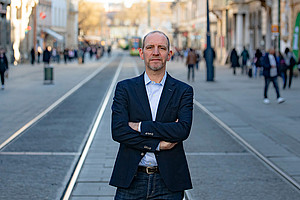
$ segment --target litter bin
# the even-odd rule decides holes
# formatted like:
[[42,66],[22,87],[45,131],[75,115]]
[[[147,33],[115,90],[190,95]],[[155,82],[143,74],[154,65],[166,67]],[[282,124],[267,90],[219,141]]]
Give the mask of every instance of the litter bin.
[[53,84],[53,66],[47,65],[45,65],[44,68],[44,84]]

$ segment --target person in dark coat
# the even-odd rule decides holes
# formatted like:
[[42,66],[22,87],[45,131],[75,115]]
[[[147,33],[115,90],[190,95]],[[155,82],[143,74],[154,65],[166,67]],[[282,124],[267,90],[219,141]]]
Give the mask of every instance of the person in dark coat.
[[232,51],[231,50],[230,58],[231,66],[233,69],[233,74],[236,75],[236,67],[237,67],[241,66],[239,64],[239,57],[236,50],[235,49],[234,47]]
[[44,50],[43,55],[43,60],[44,64],[49,64],[50,62],[51,54],[50,50],[49,52],[50,47],[48,47]]
[[38,59],[37,57],[37,63],[40,63],[40,58],[42,50],[40,46],[39,46],[37,51],[37,55]]
[[4,88],[4,84],[5,74],[6,70],[8,70],[8,62],[7,58],[5,54],[5,51],[2,47],[0,50],[0,67],[1,81],[2,87],[1,86],[2,91]]
[[245,46],[241,54],[242,59],[241,74],[244,74],[245,71],[247,74],[247,62],[249,58],[249,54]]
[[34,48],[32,48],[30,53],[31,55],[31,64],[34,65],[35,61],[35,52]]
[[[291,86],[293,75],[293,69],[296,63],[296,58],[295,60],[293,53],[288,49],[290,48],[286,48],[283,56],[285,60],[286,67],[284,71],[283,72],[284,76],[284,80],[283,89],[285,89],[287,84],[287,79],[289,78],[289,82],[288,87],[289,89]],[[289,71],[289,77],[287,75],[287,71]]]
[[[116,86],[112,107],[112,119],[111,126],[112,137],[116,142],[120,143],[118,152],[109,185],[117,187],[115,198],[116,200],[127,199],[169,199],[176,200],[183,199],[184,191],[192,188],[192,184],[183,145],[183,142],[188,138],[192,124],[193,104],[193,88],[190,86],[170,76],[166,69],[166,64],[171,58],[172,52],[170,48],[169,38],[162,32],[154,31],[149,33],[144,37],[142,48],[139,49],[140,58],[144,60],[145,68],[144,73],[137,77],[121,81]],[[142,191],[151,191],[149,194]]]
[[256,49],[255,55],[254,58],[254,68],[255,66],[254,73],[254,77],[258,76],[257,75],[257,71],[259,70],[259,75],[261,70],[262,65],[261,61],[262,53],[260,50],[261,49]]

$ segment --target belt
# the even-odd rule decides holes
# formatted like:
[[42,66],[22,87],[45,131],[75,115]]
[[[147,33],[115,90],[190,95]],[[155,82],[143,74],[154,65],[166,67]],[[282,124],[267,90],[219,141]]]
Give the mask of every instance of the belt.
[[150,167],[138,166],[138,170],[139,172],[143,172],[149,174],[159,173],[159,170],[157,166],[153,167]]

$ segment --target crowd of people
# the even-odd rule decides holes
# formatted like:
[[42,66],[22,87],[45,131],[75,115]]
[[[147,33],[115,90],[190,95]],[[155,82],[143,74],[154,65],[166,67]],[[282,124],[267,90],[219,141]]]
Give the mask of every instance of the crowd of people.
[[272,82],[276,92],[277,98],[277,103],[282,103],[286,100],[280,96],[279,86],[277,78],[278,77],[282,78],[283,84],[282,89],[286,89],[287,84],[288,82],[288,88],[291,88],[295,68],[300,64],[300,60],[296,62],[296,58],[289,48],[285,49],[284,53],[279,52],[275,52],[274,48],[270,48],[267,52],[263,52],[259,49],[256,50],[252,59],[250,58],[248,50],[244,46],[244,48],[240,56],[238,54],[235,48],[233,48],[230,54],[230,58],[231,66],[233,70],[233,74],[236,75],[236,69],[241,67],[241,74],[248,74],[249,78],[253,77],[264,76],[265,80],[264,93],[264,98],[263,102],[266,104],[269,104],[268,93],[269,84]]
[[[63,49],[62,51],[57,48],[49,46],[42,50],[41,47],[38,47],[36,52],[33,47],[30,52],[31,58],[30,56],[30,61],[32,65],[43,62],[43,63],[48,64],[51,62],[60,63],[62,59],[63,60],[65,64],[72,62],[78,61],[82,65],[85,61],[86,54],[89,54],[89,58],[98,60],[99,59],[104,55],[105,51],[106,51],[104,46],[98,45],[100,46],[92,45],[94,46],[81,47],[77,49],[67,48]],[[107,46],[107,53],[109,57],[111,53],[111,46]]]

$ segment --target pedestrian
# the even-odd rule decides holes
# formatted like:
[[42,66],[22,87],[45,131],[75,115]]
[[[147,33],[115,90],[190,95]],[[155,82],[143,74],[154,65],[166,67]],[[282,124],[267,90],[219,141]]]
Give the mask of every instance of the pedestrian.
[[257,77],[257,73],[259,73],[259,77],[261,75],[260,71],[261,72],[262,63],[261,65],[262,51],[261,53],[260,49],[256,49],[255,55],[254,58],[254,66],[253,64],[254,70],[253,69],[254,73],[254,77]]
[[280,97],[280,94],[277,79],[279,69],[275,59],[275,52],[273,48],[271,48],[268,53],[265,54],[262,59],[263,63],[262,62],[263,68],[263,74],[265,79],[264,96],[264,101],[262,101],[266,104],[269,104],[270,102],[270,101],[267,96],[268,89],[270,82],[274,82],[273,83],[276,93],[277,97],[277,101],[278,103],[282,103],[286,100],[284,98]]
[[37,54],[38,58],[37,62],[39,65],[40,61],[40,56],[42,52],[42,49],[39,45],[38,47]]
[[5,76],[7,76],[8,71],[7,70],[9,69],[8,65],[8,61],[6,56],[5,54],[5,50],[4,48],[0,48],[0,69],[1,81],[1,85],[2,83],[1,89],[4,90]]
[[190,50],[188,53],[186,60],[186,65],[188,68],[188,74],[187,78],[189,82],[190,80],[190,75],[192,72],[192,81],[194,81],[194,69],[197,62],[197,57],[195,52],[191,47]]
[[241,54],[242,61],[241,70],[241,74],[244,74],[244,72],[247,73],[247,62],[249,58],[249,54],[248,51],[245,46],[244,46],[243,50]]
[[35,51],[33,47],[30,52],[31,56],[31,64],[34,65],[35,61]]
[[63,52],[64,59],[64,63],[67,64],[68,57],[69,53],[67,52],[69,52],[68,48],[65,48]]
[[51,57],[53,62],[56,62],[57,60],[57,52],[56,48],[53,48],[52,51],[52,56]]
[[109,58],[111,55],[111,45],[109,45],[107,50],[108,56]]
[[292,52],[290,52],[289,48],[286,48],[285,50],[284,57],[286,66],[286,70],[284,72],[284,78],[285,76],[284,80],[283,89],[287,88],[286,87],[287,81],[288,76],[287,78],[287,70],[289,70],[289,83],[288,87],[290,88],[291,86],[293,75],[293,69],[296,63],[296,59],[294,57]]
[[110,182],[109,184],[117,187],[115,200],[134,199],[166,199],[179,200],[183,199],[184,190],[192,188],[191,180],[182,142],[187,139],[189,135],[192,123],[193,101],[193,91],[192,87],[171,77],[166,71],[166,62],[170,60],[172,51],[170,49],[169,38],[162,32],[158,31],[154,31],[147,34],[143,40],[143,45],[139,52],[141,58],[145,64],[145,72],[140,76],[122,81],[117,84],[112,108],[112,138],[120,144],[118,153]]
[[49,65],[51,57],[51,53],[50,50],[51,52],[51,47],[49,46],[44,50],[43,55],[43,61],[45,65]]
[[199,70],[200,67],[198,66],[201,64],[199,64],[201,60],[201,56],[199,52],[197,51],[195,52],[196,54],[197,59],[196,64],[196,70]]
[[231,66],[233,69],[233,74],[236,75],[236,67],[239,67],[240,66],[239,61],[239,57],[236,50],[235,49],[234,47],[231,52],[230,57]]
[[284,83],[285,81],[286,70],[287,66],[286,67],[284,56],[280,53],[282,52],[278,52],[276,57],[276,61],[278,65],[278,76],[280,76],[283,80]]

